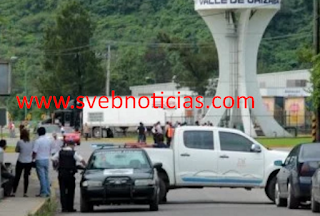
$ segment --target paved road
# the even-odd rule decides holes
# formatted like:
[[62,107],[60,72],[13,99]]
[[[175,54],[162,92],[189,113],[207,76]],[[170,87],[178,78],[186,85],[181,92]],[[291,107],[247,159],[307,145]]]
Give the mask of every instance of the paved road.
[[[243,189],[213,189],[209,188],[200,190],[190,189],[183,189],[170,191],[168,195],[168,204],[161,205],[158,212],[148,212],[148,206],[131,206],[111,207],[109,206],[96,208],[95,216],[110,214],[116,216],[128,215],[133,216],[149,215],[170,216],[190,216],[196,215],[200,216],[225,215],[250,216],[258,215],[263,216],[281,216],[290,214],[290,216],[303,216],[314,215],[310,209],[290,210],[283,208],[278,208],[270,202],[265,195],[263,190],[255,189],[257,190],[247,191]],[[92,151],[88,143],[82,143],[78,150],[84,157],[88,158]],[[75,206],[78,211],[79,209],[79,189],[78,187],[75,202]],[[64,214],[74,216],[83,215],[82,213]],[[59,213],[56,215],[65,215]]]

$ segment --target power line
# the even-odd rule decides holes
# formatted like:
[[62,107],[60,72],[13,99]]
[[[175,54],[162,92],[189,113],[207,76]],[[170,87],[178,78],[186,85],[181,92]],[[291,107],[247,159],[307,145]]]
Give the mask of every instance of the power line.
[[[75,55],[78,53],[92,52],[95,47],[100,49],[102,48],[99,47],[104,46],[105,43],[100,42],[98,43],[89,45],[85,45],[77,47],[69,48],[61,50],[33,50],[35,51],[29,50],[27,53],[31,55],[41,55],[39,54],[48,55],[57,55],[62,56]],[[106,42],[114,45],[126,45],[143,46],[166,47],[192,48],[195,46],[214,46],[214,41],[210,42],[190,43],[166,43],[144,42],[121,41],[110,40]],[[262,39],[262,43],[266,42],[270,43],[275,42],[282,41],[285,39],[294,39],[311,37],[313,36],[308,33],[300,33],[296,34],[291,34],[280,36],[264,38]],[[72,51],[75,50],[79,50],[79,51],[72,52],[68,52],[68,51]],[[85,48],[88,48],[85,50],[80,51],[80,50]]]

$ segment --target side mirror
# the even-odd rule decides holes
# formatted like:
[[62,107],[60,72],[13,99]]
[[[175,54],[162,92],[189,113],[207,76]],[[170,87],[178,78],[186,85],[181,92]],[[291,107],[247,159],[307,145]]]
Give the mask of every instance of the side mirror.
[[283,162],[280,160],[276,160],[275,162],[274,160],[274,165],[277,166],[283,166]]
[[253,152],[260,153],[261,151],[261,147],[260,146],[256,144],[252,144],[251,148],[251,152]]
[[156,169],[161,169],[162,167],[162,163],[156,163],[152,166]]

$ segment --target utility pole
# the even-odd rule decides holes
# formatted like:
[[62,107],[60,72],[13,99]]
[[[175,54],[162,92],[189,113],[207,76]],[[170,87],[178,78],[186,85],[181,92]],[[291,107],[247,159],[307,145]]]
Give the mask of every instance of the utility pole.
[[[314,10],[314,46],[315,56],[319,54],[319,17],[319,0],[313,0]],[[317,121],[317,132],[316,141],[319,142],[320,142],[320,106],[319,106],[315,109],[317,109],[316,113]],[[320,86],[314,86],[314,88],[320,88]]]
[[77,96],[81,96],[82,94],[82,77],[80,63],[80,55],[78,51],[77,53],[77,57],[76,55],[77,63],[77,67],[79,80],[80,80],[78,84],[78,91],[79,95]]
[[111,55],[111,46],[109,43],[108,47],[107,62],[107,67],[106,82],[106,96],[110,96],[110,71]]

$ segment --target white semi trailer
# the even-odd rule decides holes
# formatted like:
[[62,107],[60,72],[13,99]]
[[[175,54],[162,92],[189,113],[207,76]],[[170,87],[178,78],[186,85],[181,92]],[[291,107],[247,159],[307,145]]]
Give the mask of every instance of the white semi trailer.
[[113,131],[120,129],[125,130],[132,127],[138,127],[141,121],[146,126],[152,127],[156,122],[160,122],[163,126],[165,123],[165,110],[160,108],[153,108],[153,99],[149,97],[149,104],[147,99],[143,98],[139,100],[139,98],[134,98],[131,96],[125,96],[112,100],[112,97],[108,97],[108,99],[104,97],[95,96],[86,98],[83,99],[84,106],[82,114],[82,121],[83,125],[87,124],[90,128],[91,132],[91,136],[96,137],[110,137],[108,131],[112,130]]

